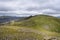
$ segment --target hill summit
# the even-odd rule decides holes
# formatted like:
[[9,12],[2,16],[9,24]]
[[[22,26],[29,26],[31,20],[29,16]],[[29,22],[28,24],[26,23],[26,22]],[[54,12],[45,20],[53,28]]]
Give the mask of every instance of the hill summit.
[[38,29],[40,30],[41,28],[49,31],[56,32],[60,33],[60,19],[58,18],[46,15],[38,15],[30,17],[29,17],[25,19],[25,20],[21,22],[17,22],[12,25],[25,27],[31,28]]
[[[4,40],[5,40],[9,39],[7,40],[60,40],[59,37],[60,39],[60,18],[52,17],[54,16],[42,15],[35,15],[37,16],[32,16],[25,18],[21,21],[20,20],[20,19],[16,21],[13,21],[15,20],[8,22],[10,23],[4,24],[4,27],[3,25],[1,26],[0,27],[0,31],[1,29],[0,33],[1,37],[0,35],[0,40],[3,40],[4,37]],[[6,39],[6,38],[7,38],[7,39]]]

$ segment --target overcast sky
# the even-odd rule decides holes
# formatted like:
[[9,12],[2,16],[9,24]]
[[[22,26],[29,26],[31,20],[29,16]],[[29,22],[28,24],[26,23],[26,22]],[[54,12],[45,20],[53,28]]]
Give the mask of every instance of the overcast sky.
[[24,16],[27,15],[27,16],[30,15],[42,14],[46,14],[56,16],[60,16],[60,0],[0,0],[0,15],[13,15],[11,16],[15,15],[19,15],[17,16],[22,15]]

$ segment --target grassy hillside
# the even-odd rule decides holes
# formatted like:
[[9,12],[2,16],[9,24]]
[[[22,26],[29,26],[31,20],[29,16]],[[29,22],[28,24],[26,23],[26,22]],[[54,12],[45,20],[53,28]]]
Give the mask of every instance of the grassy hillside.
[[1,37],[0,35],[0,40],[2,39],[3,40],[8,40],[6,39],[11,40],[48,40],[46,39],[50,40],[54,40],[52,39],[56,40],[60,40],[59,37],[60,39],[60,19],[58,18],[46,15],[38,15],[34,16],[31,16],[27,18],[22,21],[11,21],[10,23],[3,25],[5,26],[0,26],[0,33]]
[[41,28],[49,31],[56,32],[60,33],[60,19],[55,17],[44,15],[39,15],[35,16],[25,20],[25,21],[13,23],[15,24],[12,25],[25,27],[38,29],[40,30]]
[[[0,27],[0,40],[38,40],[36,39],[41,40],[43,39],[43,36],[35,33],[33,32],[29,32],[25,31],[27,32],[23,31],[24,30],[16,27],[14,28],[10,26],[9,27],[7,26],[2,27],[4,26]],[[41,37],[40,38],[40,36],[41,36]]]

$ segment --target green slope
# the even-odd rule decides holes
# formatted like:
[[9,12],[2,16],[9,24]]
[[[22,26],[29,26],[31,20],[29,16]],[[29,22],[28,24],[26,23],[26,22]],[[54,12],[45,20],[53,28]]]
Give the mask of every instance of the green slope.
[[55,17],[44,15],[39,15],[32,17],[24,21],[20,22],[17,22],[13,25],[18,26],[27,27],[37,29],[41,30],[39,29],[43,28],[42,29],[54,32],[56,32],[60,33],[60,19],[59,19]]
[[[29,17],[27,18],[22,21],[18,22],[20,21],[11,21],[10,23],[6,24],[3,26],[2,25],[2,29],[0,26],[0,32],[1,30],[0,35],[2,36],[0,36],[0,40],[2,39],[3,40],[4,40],[7,38],[9,40],[47,40],[45,39],[52,40],[53,39],[60,40],[59,37],[60,39],[60,19],[58,18],[46,15],[35,15],[37,16]],[[3,39],[4,37],[5,39]],[[7,32],[7,30],[8,30],[8,31]],[[10,37],[10,35],[11,35],[11,36]]]
[[13,26],[1,26],[0,29],[0,40],[42,40],[43,38],[43,36],[39,34],[37,34],[33,32],[28,32],[22,30],[24,29],[20,29],[20,26],[19,28],[17,27],[14,28]]

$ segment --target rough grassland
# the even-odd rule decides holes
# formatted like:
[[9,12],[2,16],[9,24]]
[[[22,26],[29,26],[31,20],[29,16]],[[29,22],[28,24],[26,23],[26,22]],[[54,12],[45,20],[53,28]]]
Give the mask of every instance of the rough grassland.
[[44,15],[39,15],[35,16],[24,19],[24,21],[20,21],[16,22],[17,21],[11,21],[10,23],[3,25],[5,26],[0,26],[0,40],[54,40],[52,39],[56,40],[60,40],[60,19],[55,17]]

